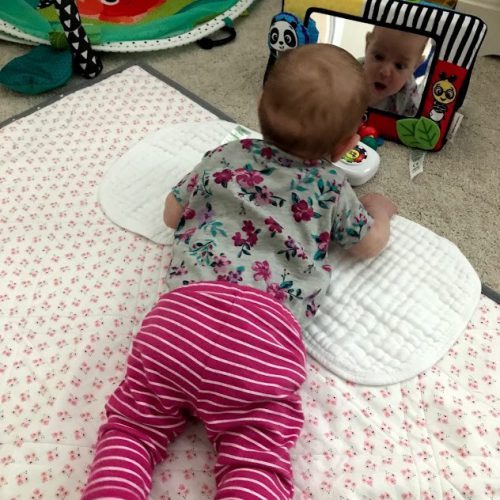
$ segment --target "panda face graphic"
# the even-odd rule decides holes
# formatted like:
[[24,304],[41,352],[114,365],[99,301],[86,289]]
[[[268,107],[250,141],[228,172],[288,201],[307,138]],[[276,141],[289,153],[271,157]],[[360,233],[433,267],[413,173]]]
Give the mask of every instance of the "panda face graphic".
[[297,36],[293,24],[283,20],[274,23],[269,33],[269,44],[272,50],[279,52],[294,48],[298,45]]

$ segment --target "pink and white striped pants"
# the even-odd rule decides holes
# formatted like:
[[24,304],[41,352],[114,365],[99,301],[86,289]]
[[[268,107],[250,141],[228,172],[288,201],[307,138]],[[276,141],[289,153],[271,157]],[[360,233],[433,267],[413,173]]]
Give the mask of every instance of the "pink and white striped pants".
[[297,390],[305,379],[305,353],[299,324],[288,310],[265,293],[249,287],[220,282],[185,285],[163,295],[145,318],[132,346],[125,378],[106,404],[107,422],[101,426],[95,456],[83,499],[146,499],[151,487],[153,467],[165,458],[167,445],[184,429],[187,415],[194,415],[204,422],[208,435],[217,452],[215,475],[217,488],[216,499],[290,499],[294,494],[289,452],[299,436],[303,423],[303,415]]

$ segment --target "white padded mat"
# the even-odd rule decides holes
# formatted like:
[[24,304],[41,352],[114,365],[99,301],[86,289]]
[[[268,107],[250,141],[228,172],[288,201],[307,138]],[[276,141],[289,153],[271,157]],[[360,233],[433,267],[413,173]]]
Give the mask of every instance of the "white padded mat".
[[377,258],[365,261],[355,261],[343,252],[336,252],[331,259],[334,268],[330,289],[314,321],[304,333],[309,353],[328,368],[345,379],[362,384],[373,385],[391,384],[408,379],[430,367],[441,358],[464,330],[480,298],[481,288],[479,277],[465,257],[455,245],[418,224],[397,215],[391,222],[391,235],[388,247]]
[[223,143],[245,136],[260,137],[258,133],[234,123],[217,119],[201,123],[191,122],[169,125],[146,137],[110,166],[100,186],[99,199],[101,206],[107,217],[118,225],[160,244],[167,244],[173,231],[164,225],[162,217],[165,198],[173,186],[199,162],[205,153]]
[[[481,289],[479,278],[467,260],[455,245],[421,226],[401,217],[395,217],[392,223],[392,236],[388,247],[378,258],[358,263],[340,252],[335,252],[331,259],[334,269],[330,290],[314,322],[304,333],[308,352],[331,371],[350,381],[370,385],[392,384],[407,379],[427,369],[440,359],[465,328],[479,300]],[[147,137],[110,166],[100,186],[100,203],[107,216],[118,225],[158,243],[168,244],[173,233],[162,224],[164,197],[176,183],[199,162],[204,152],[237,136],[236,124],[219,120],[209,122],[169,125]]]

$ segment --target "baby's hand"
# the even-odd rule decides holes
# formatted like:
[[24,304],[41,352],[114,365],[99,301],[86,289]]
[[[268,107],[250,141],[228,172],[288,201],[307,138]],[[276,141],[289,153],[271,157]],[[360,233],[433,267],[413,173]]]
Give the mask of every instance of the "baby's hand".
[[373,219],[372,225],[366,236],[358,243],[350,248],[350,253],[359,258],[372,258],[379,254],[385,247],[389,239],[390,229],[390,219],[397,211],[396,207],[391,200],[380,194],[372,193],[361,197],[360,201]]
[[173,229],[177,229],[181,218],[184,211],[184,207],[179,204],[176,199],[172,192],[168,194],[166,199],[164,208],[163,217],[166,226]]
[[383,195],[376,193],[371,193],[363,196],[359,199],[369,213],[371,214],[382,211],[390,218],[397,213],[397,209],[394,203],[389,199]]

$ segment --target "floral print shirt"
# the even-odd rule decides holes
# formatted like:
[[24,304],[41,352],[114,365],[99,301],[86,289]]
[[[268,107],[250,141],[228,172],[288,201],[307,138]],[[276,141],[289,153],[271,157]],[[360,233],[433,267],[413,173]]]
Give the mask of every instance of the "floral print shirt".
[[206,154],[200,163],[175,186],[172,192],[184,211],[175,234],[172,261],[169,270],[169,283],[172,289],[191,282],[221,280],[252,286],[267,292],[290,309],[303,327],[316,313],[330,281],[331,268],[327,259],[331,240],[346,248],[357,243],[365,236],[372,221],[343,175],[329,161],[305,162],[261,140],[245,139],[226,144]]
[[412,76],[411,80],[405,84],[401,90],[395,94],[387,97],[380,103],[375,106],[376,109],[389,112],[408,117],[412,117],[416,115],[421,99],[415,79]]

